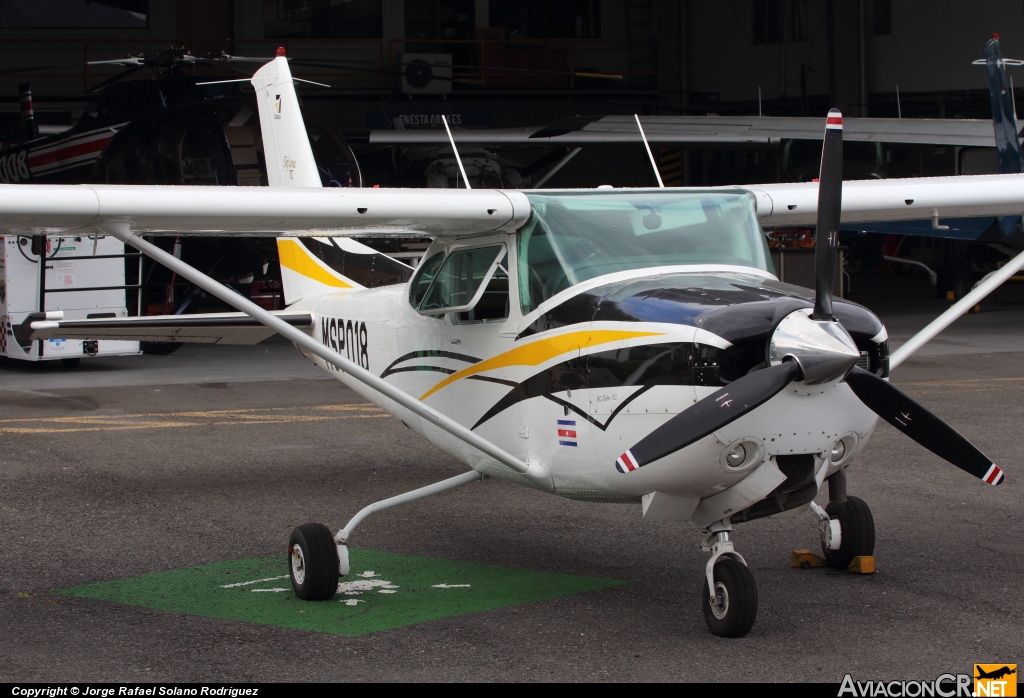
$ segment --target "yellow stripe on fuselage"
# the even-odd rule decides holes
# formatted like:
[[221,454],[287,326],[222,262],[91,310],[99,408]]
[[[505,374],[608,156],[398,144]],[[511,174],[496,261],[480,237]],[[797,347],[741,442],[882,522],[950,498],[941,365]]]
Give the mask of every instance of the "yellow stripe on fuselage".
[[572,332],[528,344],[479,362],[447,377],[421,396],[419,400],[424,400],[431,395],[452,383],[463,378],[495,369],[517,365],[535,366],[568,352],[611,342],[643,337],[658,336],[665,333],[611,330],[593,330]]
[[310,253],[298,242],[293,240],[282,240],[277,240],[280,265],[297,273],[327,286],[339,288],[352,288],[351,284],[345,282],[321,266],[312,258]]

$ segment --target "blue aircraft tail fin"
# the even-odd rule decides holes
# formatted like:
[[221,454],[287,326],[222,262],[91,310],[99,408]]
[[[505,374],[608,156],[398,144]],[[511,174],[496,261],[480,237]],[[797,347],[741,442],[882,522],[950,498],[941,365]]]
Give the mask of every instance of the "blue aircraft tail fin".
[[1018,137],[1013,98],[1007,83],[1000,47],[998,35],[993,33],[993,38],[987,42],[985,47],[986,65],[988,76],[993,122],[1000,172],[1006,174],[1015,174],[1024,173],[1024,157]]
[[[1017,130],[1014,101],[1012,92],[1008,85],[998,35],[994,33],[985,46],[986,66],[988,76],[993,124],[1000,174],[1017,174],[1024,173],[1024,159]],[[1016,249],[1020,249],[1024,244],[1024,234],[1021,227],[1021,217],[1001,217],[978,238],[978,242],[999,242],[1007,244]]]

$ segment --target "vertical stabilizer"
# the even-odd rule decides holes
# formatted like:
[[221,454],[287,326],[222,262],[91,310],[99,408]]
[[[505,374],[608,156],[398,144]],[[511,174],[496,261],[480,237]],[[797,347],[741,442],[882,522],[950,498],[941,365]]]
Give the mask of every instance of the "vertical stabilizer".
[[985,47],[986,65],[988,76],[993,122],[1000,172],[1004,174],[1015,174],[1024,173],[1024,160],[1018,136],[1013,97],[1007,83],[998,35],[994,34],[992,39],[988,41]]
[[[999,41],[999,35],[994,33],[985,46],[985,61],[988,78],[994,131],[1000,174],[1017,174],[1024,173],[1024,159],[1018,134],[1013,94],[1008,85],[1005,72],[1006,61],[1002,57]],[[1024,243],[1021,227],[1021,216],[998,217],[996,226],[992,233],[995,240],[1009,244],[1012,248],[1019,249]],[[986,238],[987,232],[980,239]]]
[[[277,242],[285,304],[291,305],[301,300],[319,297],[345,289],[384,285],[405,282],[412,274],[411,268],[354,240],[342,237],[286,238],[280,237]],[[287,60],[279,48],[277,57],[254,74],[252,80],[256,91],[269,185],[273,187],[321,187],[322,183],[305,127]]]
[[256,90],[269,185],[273,187],[321,187],[321,182],[317,167],[307,135],[287,60],[282,54],[254,74],[251,81]]

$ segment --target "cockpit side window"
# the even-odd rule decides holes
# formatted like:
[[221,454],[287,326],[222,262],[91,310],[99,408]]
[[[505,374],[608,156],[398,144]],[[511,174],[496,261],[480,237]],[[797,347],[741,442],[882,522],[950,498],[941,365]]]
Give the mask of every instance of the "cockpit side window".
[[445,253],[441,251],[426,259],[418,268],[410,284],[410,303],[414,308],[418,308],[435,277],[445,258]]

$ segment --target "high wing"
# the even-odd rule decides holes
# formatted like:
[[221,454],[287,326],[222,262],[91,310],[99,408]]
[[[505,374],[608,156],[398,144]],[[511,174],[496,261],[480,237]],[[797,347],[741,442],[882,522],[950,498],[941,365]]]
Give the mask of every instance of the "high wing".
[[[841,224],[855,223],[936,219],[940,217],[958,217],[1020,215],[1024,201],[1024,175],[973,175],[945,177],[848,181],[843,183]],[[817,217],[818,184],[811,182],[750,185],[738,187],[757,195],[757,214],[764,227],[777,227],[795,225],[814,225]]]
[[[287,189],[240,187],[93,185],[0,185],[0,231],[9,234],[83,234],[100,231],[113,222],[126,224],[134,233],[159,234],[277,236],[354,235],[380,234],[452,237],[518,229],[530,216],[530,204],[524,192],[509,190],[382,189]],[[1024,175],[980,175],[968,176],[844,182],[842,223],[913,220],[941,217],[999,216],[1018,215],[1024,208]],[[814,224],[817,213],[818,184],[812,183],[766,184],[729,188],[749,192],[756,197],[758,216],[765,227]]]
[[[643,116],[641,120],[648,141],[655,143],[731,144],[772,144],[788,139],[821,140],[821,117]],[[612,115],[599,118],[575,117],[546,126],[496,129],[461,129],[452,131],[456,143],[491,146],[508,145],[538,145],[571,146],[638,143],[641,139],[633,115]],[[991,120],[858,118],[845,118],[844,123],[844,140],[851,141],[991,147],[995,144]],[[370,144],[448,144],[447,136],[442,129],[390,129],[370,131]]]
[[[15,337],[20,342],[58,337],[74,339],[109,339],[139,341],[207,343],[214,344],[255,345],[272,335],[276,332],[243,313],[210,313],[195,315],[171,315],[64,320],[60,311],[45,313],[31,313],[15,331]],[[277,317],[293,327],[306,328],[313,326],[313,316],[308,311],[270,311]]]
[[325,234],[395,234],[439,236],[502,230],[507,226],[526,221],[528,211],[525,196],[491,190],[389,190],[381,189],[99,185],[0,185],[0,231],[9,234],[73,234],[99,230],[106,222],[127,221],[134,232],[206,235],[293,236],[321,236]]
[[[480,190],[312,189],[87,185],[0,185],[0,231],[17,234],[82,235],[92,233],[164,233],[201,235],[302,236],[328,230],[334,235],[366,233],[450,237],[518,229],[528,221],[531,209],[526,195],[518,191]],[[1012,215],[1024,209],[1024,174],[893,180],[868,180],[843,183],[843,223]],[[51,337],[249,344],[257,343],[281,328],[269,329],[245,315],[232,313],[200,316],[167,316],[67,321],[37,317],[19,326],[17,339],[22,342]],[[796,183],[738,187],[756,197],[757,213],[764,227],[815,224],[818,206],[818,183]],[[278,318],[292,327],[309,327],[311,319],[307,313],[284,313]]]

